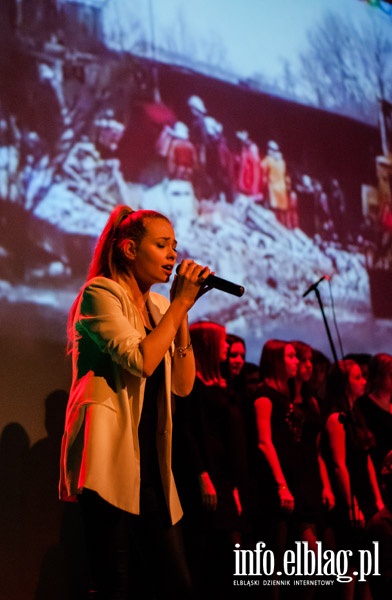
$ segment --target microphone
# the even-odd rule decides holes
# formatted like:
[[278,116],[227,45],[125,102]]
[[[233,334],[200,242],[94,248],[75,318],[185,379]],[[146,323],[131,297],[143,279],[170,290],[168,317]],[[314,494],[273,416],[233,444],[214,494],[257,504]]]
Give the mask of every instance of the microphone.
[[[211,274],[206,278],[205,282],[209,287],[240,297],[244,294],[245,288],[240,285],[221,278]],[[178,273],[180,265],[178,265],[176,269],[176,273]]]
[[329,281],[330,279],[330,277],[329,276],[325,274],[316,282],[309,287],[304,293],[302,297],[306,297],[310,292],[315,290],[322,281],[325,280]]

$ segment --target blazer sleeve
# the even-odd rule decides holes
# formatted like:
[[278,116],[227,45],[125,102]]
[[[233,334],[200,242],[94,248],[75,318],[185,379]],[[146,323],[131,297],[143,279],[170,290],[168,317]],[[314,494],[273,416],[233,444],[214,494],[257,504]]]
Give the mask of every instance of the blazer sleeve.
[[126,296],[123,288],[111,280],[103,278],[96,278],[85,287],[82,293],[79,313],[75,324],[77,333],[82,336],[85,331],[91,339],[98,347],[100,351],[109,355],[113,361],[135,376],[141,377],[143,368],[143,358],[139,348],[140,343],[145,335],[144,328],[136,308]]

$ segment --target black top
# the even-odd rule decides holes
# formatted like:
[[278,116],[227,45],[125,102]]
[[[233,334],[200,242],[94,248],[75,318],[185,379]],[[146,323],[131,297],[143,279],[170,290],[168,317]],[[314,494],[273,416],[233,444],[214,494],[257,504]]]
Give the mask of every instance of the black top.
[[[367,520],[376,512],[376,505],[370,481],[368,467],[368,457],[370,450],[369,440],[364,436],[366,432],[364,426],[363,417],[356,402],[354,408],[347,416],[342,414],[342,423],[345,429],[345,441],[346,463],[347,469],[349,473],[351,489],[357,500],[361,510]],[[336,512],[342,511],[346,515],[348,508],[344,501],[337,482],[332,460],[329,440],[326,439],[323,448],[328,469],[332,485],[336,500]],[[337,413],[334,409],[330,414]]]
[[392,597],[392,511],[386,507],[374,515],[367,525],[366,530],[368,536],[370,548],[372,540],[379,542],[379,576],[370,576],[369,581],[373,600],[390,600]]
[[[158,398],[161,396],[160,391],[164,383],[164,360],[162,360],[151,376],[146,379],[143,406],[138,430],[140,453],[141,487],[141,515],[149,514],[149,518],[163,520],[165,524],[169,516],[164,494],[159,466],[158,455],[156,443],[158,412]],[[147,335],[151,330],[146,329]]]
[[392,414],[378,406],[367,394],[356,400],[359,408],[365,419],[368,429],[373,433],[375,440],[375,444],[372,450],[372,456],[377,475],[379,476],[381,469],[383,460],[389,451],[392,450]]
[[[322,485],[319,468],[317,450],[317,437],[321,429],[321,418],[316,404],[312,399],[293,404],[288,396],[266,384],[260,384],[255,398],[266,397],[272,402],[271,423],[271,437],[286,481],[295,501],[295,506],[293,517],[299,522],[317,522],[322,516]],[[272,503],[276,510],[280,510],[280,504],[278,496],[276,483],[268,464],[263,467],[264,485],[270,495]],[[260,452],[262,462],[267,462]]]
[[[174,420],[174,436],[173,443],[175,476],[184,512],[194,520],[210,518],[213,526],[220,529],[236,530],[238,522],[238,516],[233,496],[233,488],[237,486],[234,456],[237,451],[237,443],[233,433],[235,429],[233,421],[235,414],[231,409],[226,388],[217,385],[207,386],[197,377],[192,392],[187,399],[179,399]],[[208,473],[217,493],[218,503],[216,511],[207,513],[201,506],[201,496],[198,477],[204,470]]]

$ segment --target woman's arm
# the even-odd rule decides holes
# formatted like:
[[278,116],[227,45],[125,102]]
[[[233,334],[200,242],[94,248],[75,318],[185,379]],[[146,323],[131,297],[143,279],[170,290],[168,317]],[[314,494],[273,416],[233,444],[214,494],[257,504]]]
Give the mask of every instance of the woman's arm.
[[[197,478],[202,506],[206,509],[211,510],[216,510],[218,501],[217,493],[213,482],[210,475],[209,447],[206,438],[206,415],[204,409],[204,402],[206,395],[206,388],[197,377],[196,383],[189,397],[181,401],[180,410],[180,421],[177,420],[175,425],[180,433],[182,442],[182,452],[186,462],[187,473],[193,477]],[[207,402],[211,399],[207,398]]]
[[[193,263],[185,268],[185,275],[177,276],[172,287],[172,300],[161,320],[147,337],[136,328],[137,316],[132,323],[124,311],[125,289],[119,284],[106,278],[97,278],[85,287],[81,297],[81,306],[76,325],[77,329],[85,329],[103,353],[108,353],[114,361],[133,374],[140,377],[146,377],[152,374],[173,342],[184,348],[188,345],[190,340],[187,319],[187,313],[199,296],[209,289],[201,283],[197,275],[201,267]],[[182,373],[175,369],[179,381],[176,386],[179,395],[186,395],[190,393],[194,382],[194,361],[192,349],[182,351],[176,350],[175,355],[176,366],[181,365]],[[133,310],[137,311],[136,305]]]
[[[185,348],[189,344],[190,340],[187,324],[187,313],[191,306],[187,303],[179,299],[174,299],[161,320],[148,336],[143,339],[140,344],[140,350],[143,356],[143,368],[144,376],[148,377],[152,374],[160,362],[174,339],[179,347]],[[181,360],[186,363],[182,367],[190,367],[194,364],[193,353],[190,346],[181,356],[177,349],[175,358]],[[193,384],[194,376],[193,374],[192,384],[185,394],[177,392],[180,395],[186,395],[190,393]]]
[[[190,393],[194,380],[194,365],[193,352],[189,346],[190,340],[188,328],[187,313],[199,297],[209,290],[209,287],[201,282],[201,274],[204,281],[210,273],[208,267],[203,267],[192,261],[183,261],[177,274],[174,279],[170,293],[171,301],[170,306],[160,321],[150,334],[141,342],[140,349],[143,356],[143,370],[146,377],[152,374],[173,341],[178,345],[176,353],[176,367],[180,366],[177,359],[186,362],[182,366],[183,372],[181,377],[175,367],[176,375],[180,377],[180,381],[178,385],[177,395],[186,395]],[[178,352],[178,348],[188,349],[182,352]]]
[[356,498],[352,496],[350,478],[346,462],[346,434],[344,426],[339,419],[339,413],[333,413],[327,418],[326,428],[329,439],[330,446],[334,469],[337,479],[337,483],[345,501],[350,515],[350,521],[357,521],[361,524],[364,524],[364,517],[358,506]]
[[316,442],[317,446],[317,453],[320,476],[322,483],[322,500],[324,505],[329,511],[333,508],[335,504],[335,498],[333,493],[329,477],[328,472],[324,459],[320,450],[320,444],[321,434],[318,434]]
[[[335,498],[332,489],[330,479],[329,480],[328,470],[321,451],[321,432],[319,432],[316,438],[316,447],[319,470],[322,484],[322,501],[324,506],[329,510],[333,508],[335,504]],[[320,418],[320,408],[318,403],[316,399],[312,396],[311,400],[314,410]]]
[[194,384],[196,371],[193,351],[191,343],[187,315],[183,320],[177,332],[174,342],[175,348],[172,363],[172,391],[179,396],[188,396],[192,390]]
[[255,401],[254,408],[255,406],[256,423],[258,435],[258,446],[269,464],[277,485],[281,506],[288,510],[292,511],[294,507],[294,499],[289,490],[279,460],[275,447],[272,441],[271,428],[271,422],[272,404],[269,398],[265,397],[260,397]]
[[377,508],[377,510],[382,510],[384,507],[384,503],[379,487],[375,469],[373,461],[370,454],[368,454],[368,459],[367,464],[369,475],[370,484],[373,492]]

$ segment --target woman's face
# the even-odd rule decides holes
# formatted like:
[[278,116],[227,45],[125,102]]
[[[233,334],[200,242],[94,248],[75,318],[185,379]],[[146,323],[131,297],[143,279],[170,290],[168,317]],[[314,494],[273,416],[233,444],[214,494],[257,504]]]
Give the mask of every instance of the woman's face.
[[236,341],[229,347],[228,352],[228,362],[230,374],[231,378],[239,375],[243,367],[245,360],[245,350],[244,346],[240,341]]
[[312,376],[313,366],[312,357],[312,353],[311,349],[305,351],[301,359],[299,359],[299,362],[297,374],[297,379],[302,382],[308,382]]
[[358,364],[352,366],[349,372],[348,378],[348,382],[350,394],[352,401],[354,401],[358,398],[364,394],[366,386],[366,380],[363,376],[362,372]]
[[286,344],[284,351],[284,360],[287,378],[291,378],[296,376],[297,374],[299,361],[296,354],[294,347],[290,344]]
[[133,264],[133,272],[138,282],[146,286],[150,286],[157,283],[164,283],[168,282],[173,270],[176,259],[176,248],[177,244],[172,225],[164,219],[159,218],[146,220],[146,233],[138,246],[134,249]]

